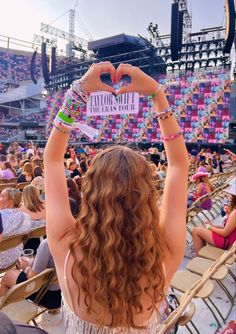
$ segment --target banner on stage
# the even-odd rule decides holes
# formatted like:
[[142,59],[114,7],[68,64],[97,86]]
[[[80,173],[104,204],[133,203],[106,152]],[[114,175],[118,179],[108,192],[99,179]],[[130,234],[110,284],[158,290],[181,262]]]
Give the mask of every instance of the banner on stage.
[[129,114],[137,114],[139,110],[139,94],[134,92],[130,92],[122,94],[117,97],[113,96],[111,93],[105,92],[95,92],[91,93],[90,97],[87,103],[87,115],[92,116],[114,115]]

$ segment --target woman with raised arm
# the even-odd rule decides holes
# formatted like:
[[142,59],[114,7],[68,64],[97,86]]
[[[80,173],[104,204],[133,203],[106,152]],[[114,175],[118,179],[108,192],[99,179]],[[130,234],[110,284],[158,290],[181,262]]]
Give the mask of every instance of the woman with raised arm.
[[[68,333],[157,333],[158,327],[164,317],[166,305],[165,296],[171,280],[182,260],[185,248],[188,169],[188,156],[181,130],[173,115],[173,110],[169,106],[161,85],[138,68],[127,64],[121,64],[116,70],[109,61],[92,65],[82,79],[74,82],[66,94],[64,103],[54,122],[54,128],[50,136],[44,153],[46,188],[46,216],[49,245],[54,258],[64,301],[64,318]],[[157,194],[150,165],[142,155],[124,146],[113,146],[102,151],[94,157],[83,181],[81,207],[79,216],[75,221],[71,214],[63,162],[63,157],[68,143],[70,131],[73,126],[73,106],[79,105],[81,100],[85,102],[93,91],[108,91],[115,94],[113,88],[101,82],[100,77],[101,73],[110,73],[113,83],[118,81],[125,75],[129,75],[132,81],[129,86],[122,88],[116,93],[120,94],[132,91],[151,95],[159,122],[168,162],[167,174],[161,208],[157,207]]]

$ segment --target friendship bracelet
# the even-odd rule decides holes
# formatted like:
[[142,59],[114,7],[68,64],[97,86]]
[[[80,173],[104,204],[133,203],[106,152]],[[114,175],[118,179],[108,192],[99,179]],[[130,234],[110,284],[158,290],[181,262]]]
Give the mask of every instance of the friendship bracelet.
[[154,92],[149,95],[148,96],[149,99],[154,99],[163,86],[162,85],[158,83],[156,91]]
[[161,117],[157,115],[158,118],[162,120],[164,120],[170,118],[172,115],[173,117],[173,112],[170,113],[170,114],[163,117]]
[[54,120],[54,124],[59,125],[61,125],[66,128],[70,130],[74,127],[73,126],[74,123],[69,124],[59,117],[58,114],[57,115]]
[[74,121],[73,119],[65,114],[61,111],[59,111],[57,115],[62,121],[69,125],[72,125]]
[[55,129],[64,134],[65,134],[69,135],[71,132],[72,131],[67,131],[59,127],[54,123],[53,126]]
[[159,117],[165,116],[166,114],[172,111],[173,111],[173,107],[169,107],[167,108],[161,112],[160,113],[156,113],[156,116]]
[[74,91],[86,104],[88,100],[90,96],[91,95],[82,88],[80,80],[78,80],[73,82],[71,87],[72,91]]
[[168,136],[161,136],[161,139],[165,141],[170,141],[174,140],[179,137],[179,136],[183,134],[182,130],[179,131],[172,135]]
[[211,231],[211,225],[208,224],[206,225],[207,229]]

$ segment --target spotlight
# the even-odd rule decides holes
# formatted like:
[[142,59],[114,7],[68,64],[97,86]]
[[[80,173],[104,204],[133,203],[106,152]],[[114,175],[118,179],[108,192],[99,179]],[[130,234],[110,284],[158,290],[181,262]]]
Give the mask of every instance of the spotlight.
[[43,98],[47,98],[48,94],[48,91],[45,89],[44,88],[41,92],[42,99]]

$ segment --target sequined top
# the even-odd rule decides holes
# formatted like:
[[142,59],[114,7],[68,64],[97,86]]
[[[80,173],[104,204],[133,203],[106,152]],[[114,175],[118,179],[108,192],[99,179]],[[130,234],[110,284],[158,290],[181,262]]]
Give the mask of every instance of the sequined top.
[[[5,239],[11,236],[24,233],[28,233],[30,230],[31,221],[29,216],[26,214],[18,211],[18,209],[4,209],[0,211],[2,219],[3,231],[3,235],[4,239]],[[0,269],[3,269],[9,266],[17,260],[21,256],[23,249],[23,244],[6,251],[0,252]]]
[[[62,307],[62,311],[63,319],[65,326],[67,334],[129,334],[157,334],[161,323],[167,318],[168,314],[167,309],[168,305],[165,299],[160,306],[159,313],[154,311],[150,319],[143,324],[147,328],[140,330],[123,328],[119,327],[115,328],[111,328],[106,326],[99,326],[93,323],[85,321],[79,318],[70,307],[65,300],[65,298],[62,298],[63,302]],[[70,254],[70,250],[66,257],[64,268],[64,279],[68,297],[71,305],[71,297],[68,285],[67,274],[66,276],[68,259]]]
[[85,321],[79,318],[70,308],[63,297],[62,315],[67,334],[126,334],[158,334],[159,329],[161,324],[165,319],[168,315],[165,315],[166,301],[161,304],[160,311],[160,316],[154,311],[150,319],[142,325],[148,326],[146,328],[141,330],[133,329],[128,330],[127,328],[111,328],[104,326],[101,327],[93,323]]

